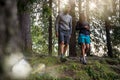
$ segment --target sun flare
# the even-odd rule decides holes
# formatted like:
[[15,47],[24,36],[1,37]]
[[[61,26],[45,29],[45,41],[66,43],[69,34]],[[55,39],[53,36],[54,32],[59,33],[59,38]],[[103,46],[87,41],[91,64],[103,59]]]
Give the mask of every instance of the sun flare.
[[65,6],[66,5],[68,4],[69,0],[60,0],[60,7],[63,9]]
[[89,4],[90,10],[94,10],[96,8],[96,4],[93,2],[92,2]]

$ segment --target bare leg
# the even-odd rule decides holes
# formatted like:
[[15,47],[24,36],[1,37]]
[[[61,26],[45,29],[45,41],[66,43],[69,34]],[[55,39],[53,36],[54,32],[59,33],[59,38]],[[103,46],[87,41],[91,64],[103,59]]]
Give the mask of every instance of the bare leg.
[[81,49],[82,57],[84,57],[85,53],[85,49],[86,45],[84,43],[81,45]]
[[86,52],[85,54],[86,50],[86,46],[84,42],[81,46],[81,50],[82,56],[81,60],[83,64],[86,64],[86,60],[85,56]]
[[59,54],[63,54],[64,52],[64,44],[63,40],[60,44],[60,51],[61,53]]
[[68,46],[63,44],[65,43],[63,42],[62,41],[60,45],[61,51],[61,57],[60,58],[61,62],[65,62],[66,60],[66,58],[64,56]]
[[64,48],[64,52],[63,53],[65,54],[68,48],[68,44],[65,44]]
[[90,46],[90,44],[86,44],[85,54],[86,53],[87,54],[89,50]]

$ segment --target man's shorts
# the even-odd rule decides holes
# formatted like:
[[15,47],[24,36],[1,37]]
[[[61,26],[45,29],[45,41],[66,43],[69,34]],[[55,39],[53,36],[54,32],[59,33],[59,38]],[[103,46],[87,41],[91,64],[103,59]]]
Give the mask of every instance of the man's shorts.
[[64,44],[69,44],[70,39],[70,35],[68,31],[59,31],[59,43],[64,42]]
[[90,44],[90,36],[88,35],[83,34],[79,34],[78,40],[78,44],[85,43],[86,44]]

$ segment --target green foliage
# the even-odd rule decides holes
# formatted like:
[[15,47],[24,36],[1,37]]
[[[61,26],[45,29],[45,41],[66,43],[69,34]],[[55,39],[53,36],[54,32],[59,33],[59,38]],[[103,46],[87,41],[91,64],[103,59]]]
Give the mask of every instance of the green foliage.
[[63,77],[65,78],[56,79],[59,80],[73,80],[71,77],[67,76]]
[[80,66],[79,68],[79,64],[75,63],[71,63],[69,66],[69,68],[75,70],[79,70]]
[[116,27],[116,25],[113,30],[112,39],[113,44],[116,45],[120,45],[120,27]]
[[30,76],[31,77],[27,79],[32,80],[73,80],[71,77],[67,76],[66,76],[63,78],[56,78],[52,76],[50,76],[50,75],[46,73],[42,75],[35,74]]
[[45,56],[42,56],[44,57],[35,57],[30,60],[31,65],[34,66],[36,64],[43,63],[48,66],[56,65],[60,62],[59,61],[56,57],[47,56],[49,57]]
[[47,40],[48,42],[47,31],[46,32],[45,28],[38,26],[32,26],[31,30],[32,36],[33,45],[32,48],[33,46],[33,51],[37,52],[38,53],[43,54],[47,53],[48,49],[48,44]]
[[118,59],[112,58],[114,59],[106,59],[106,62],[111,65],[116,65],[120,64],[120,61]]
[[42,0],[18,0],[17,4],[18,10],[19,12],[28,11],[30,10],[32,5],[34,4],[32,3],[40,2]]
[[88,74],[87,74],[85,70],[79,70],[76,72],[75,79],[76,80],[90,80],[90,78]]
[[114,53],[113,57],[116,58],[120,59],[120,51],[117,49],[113,48],[113,53]]
[[[115,66],[111,67],[109,63],[106,62],[111,61],[116,62],[117,60],[119,63],[119,60],[115,59],[114,61],[113,60],[109,58],[101,59],[100,61],[98,60],[95,61],[95,60],[91,58],[88,63],[87,65],[84,65],[78,62],[72,61],[73,60],[69,61],[65,62],[66,63],[62,63],[58,60],[60,59],[56,57],[42,56],[35,56],[37,57],[33,57],[30,61],[31,65],[34,66],[34,65],[42,63],[46,65],[47,69],[49,66],[49,70],[54,72],[55,70],[56,74],[57,75],[52,75],[46,71],[44,72],[46,73],[40,74],[31,74],[29,78],[31,80],[44,80],[42,79],[47,80],[118,80],[120,79],[119,70],[118,72],[119,68],[119,65],[118,68],[114,67]],[[115,65],[119,64],[118,62],[117,64]],[[57,76],[57,77],[54,76],[58,75]],[[102,64],[100,63],[103,62]],[[91,61],[91,65],[90,63]]]
[[112,72],[112,69],[111,69],[106,65],[105,64],[103,65],[98,62],[95,62],[95,65],[89,66],[86,67],[86,71],[90,77],[94,80],[115,80],[119,78],[118,74],[114,72]]
[[[33,48],[34,51],[41,54],[48,54],[48,39],[49,35],[48,31],[49,27],[49,18],[51,14],[52,16],[52,11],[50,7],[49,8],[49,4],[48,1],[44,0],[41,0],[41,3],[38,3],[34,4],[33,8],[34,7],[31,13],[32,26],[31,30],[32,34]],[[54,37],[55,37],[53,33],[52,37],[53,41],[52,42],[54,46],[56,43],[56,41]],[[54,54],[56,54],[55,51],[56,49],[57,51],[57,47],[55,46],[52,47],[53,50],[52,50]],[[54,33],[54,28],[52,32]]]
[[41,75],[39,74],[34,74],[32,75],[27,79],[32,80],[57,80],[55,78],[46,73]]
[[49,17],[52,13],[52,11],[50,7],[46,4],[44,4],[43,7],[43,17],[44,19],[48,19]]

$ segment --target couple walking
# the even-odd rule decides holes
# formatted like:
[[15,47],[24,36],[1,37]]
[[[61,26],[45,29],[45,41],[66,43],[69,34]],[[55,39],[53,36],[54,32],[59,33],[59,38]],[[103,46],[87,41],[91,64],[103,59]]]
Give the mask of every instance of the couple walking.
[[[65,60],[65,53],[68,47],[72,32],[72,18],[69,14],[70,8],[71,10],[70,6],[65,6],[65,10],[64,8],[63,13],[61,13],[57,16],[55,26],[56,36],[57,36],[59,40],[60,50],[60,57],[61,61],[64,60]],[[88,50],[89,50],[90,38],[90,28],[89,24],[86,20],[84,13],[81,13],[80,16],[80,18],[76,25],[76,30],[79,30],[78,42],[80,46],[81,44],[81,52],[80,61],[84,64],[86,64],[87,63],[86,58],[85,56]]]

